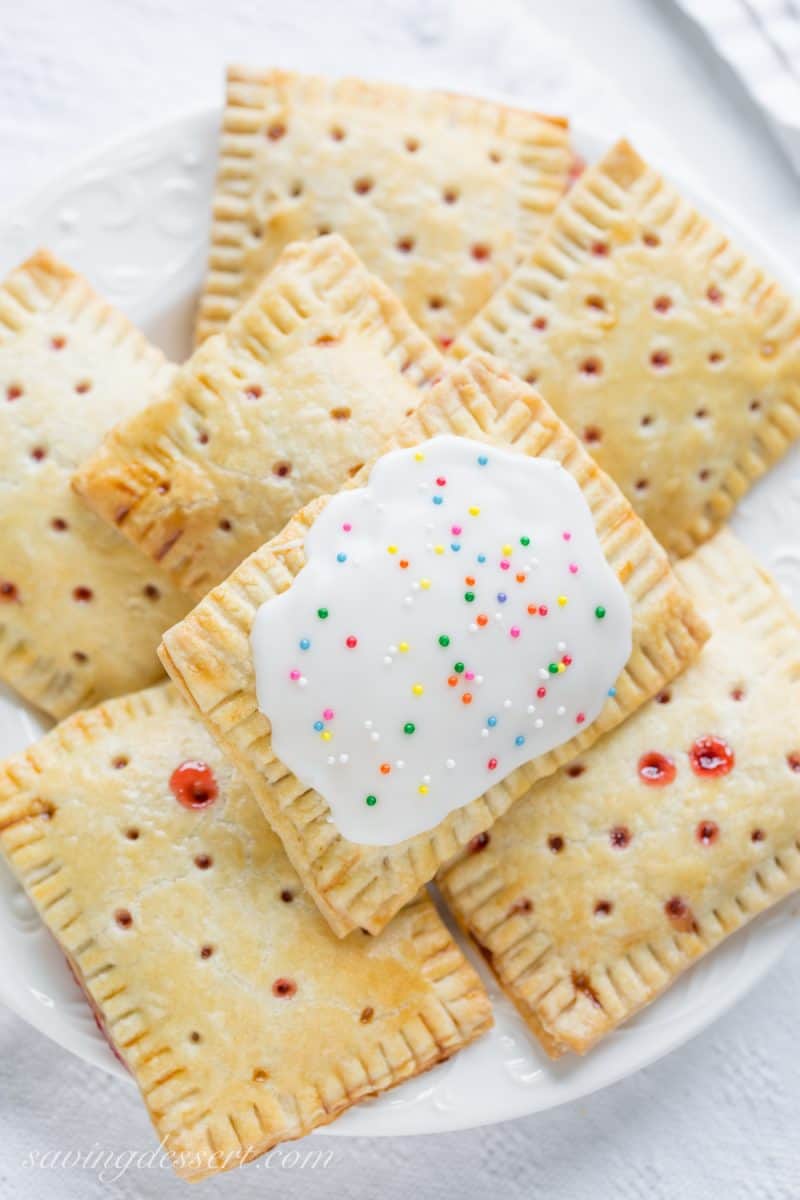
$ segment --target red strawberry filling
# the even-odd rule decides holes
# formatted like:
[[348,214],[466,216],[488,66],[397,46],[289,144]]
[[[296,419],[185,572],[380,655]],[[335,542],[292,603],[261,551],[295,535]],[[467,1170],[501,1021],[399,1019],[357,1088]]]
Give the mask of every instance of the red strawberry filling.
[[710,735],[697,738],[689,752],[689,761],[694,772],[699,776],[712,777],[724,775],[731,771],[735,763],[734,753],[723,739]]
[[218,796],[218,787],[211,768],[200,760],[189,760],[176,767],[170,778],[169,785],[176,799],[185,807],[193,810],[206,808],[215,802]]

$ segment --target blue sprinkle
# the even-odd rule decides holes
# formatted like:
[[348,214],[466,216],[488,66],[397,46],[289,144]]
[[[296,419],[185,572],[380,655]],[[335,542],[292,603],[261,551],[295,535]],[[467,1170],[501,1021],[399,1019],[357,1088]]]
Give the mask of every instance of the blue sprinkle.
[[441,505],[443,502],[443,497],[437,495],[432,498],[434,505]]
[[343,563],[347,560],[347,555],[343,552],[339,552],[337,555],[337,560],[339,563]]
[[309,649],[311,644],[309,638],[302,638],[299,643],[299,646],[301,650],[305,651]]
[[608,696],[613,698],[617,695],[617,691],[615,687],[612,687],[608,689]]
[[460,543],[454,542],[455,543],[451,543],[451,549],[455,552],[456,552],[460,551],[461,547]]
[[478,563],[485,563],[486,561],[486,556],[483,554],[478,554],[477,559]]
[[497,599],[499,603],[505,603],[507,600],[507,596],[504,592],[497,593]]
[[525,737],[522,735],[518,735],[515,739],[515,745],[522,746],[525,742]]
[[485,455],[479,455],[477,461],[480,466],[486,466],[488,462],[488,457]]
[[324,723],[319,720],[315,722],[313,727],[315,731],[319,732],[324,729]]
[[487,719],[487,725],[492,728],[496,726],[497,722],[497,718],[494,716],[492,716]]

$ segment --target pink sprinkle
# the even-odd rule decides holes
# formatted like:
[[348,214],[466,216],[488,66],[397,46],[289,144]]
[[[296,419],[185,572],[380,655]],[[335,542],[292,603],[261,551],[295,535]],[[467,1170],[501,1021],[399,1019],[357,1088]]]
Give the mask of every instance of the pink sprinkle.
[[346,646],[351,649],[357,647],[357,637],[351,635],[346,638]]
[[501,569],[505,570],[509,569],[510,564],[508,560],[501,560],[500,565]]
[[343,532],[350,532],[352,529],[352,524],[349,522],[345,522],[342,526]]
[[438,477],[436,480],[437,485],[441,487],[445,486],[446,484],[446,479],[443,477]]
[[474,680],[475,676],[474,671],[466,671],[465,674],[465,678],[469,681]]
[[539,614],[543,616],[548,616],[548,607],[545,605],[540,605],[539,608]]
[[323,718],[327,721],[331,721],[334,717],[334,712],[331,708],[326,708],[323,712]]
[[585,715],[583,712],[579,712],[576,717],[576,723],[581,724],[585,721]]
[[520,635],[520,629],[515,626],[510,629],[510,634],[512,638],[518,638]]
[[564,541],[568,541],[567,542],[571,540],[571,532],[567,531],[564,531],[562,535]]
[[458,525],[453,525],[451,528],[451,533],[456,536],[460,535],[462,531],[462,527]]
[[487,765],[489,770],[495,770],[498,764],[496,758],[489,758]]
[[579,569],[577,564],[573,563],[569,563],[569,571],[573,574],[577,574]]
[[299,680],[301,676],[301,672],[295,668],[290,671],[290,679],[295,681]]
[[544,686],[540,686],[537,690],[537,698],[544,698],[548,692]]

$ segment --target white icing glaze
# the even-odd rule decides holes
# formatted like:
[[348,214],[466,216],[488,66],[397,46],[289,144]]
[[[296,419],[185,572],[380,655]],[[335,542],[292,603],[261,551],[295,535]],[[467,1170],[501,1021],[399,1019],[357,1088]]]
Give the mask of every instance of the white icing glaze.
[[436,826],[450,812],[470,802],[517,767],[562,744],[595,720],[631,651],[631,612],[624,590],[603,556],[587,503],[572,477],[560,464],[445,435],[412,449],[392,452],[377,462],[364,489],[344,491],[331,499],[311,529],[305,543],[306,564],[286,592],[261,606],[254,623],[252,642],[259,707],[271,722],[273,750],[301,781],[325,797],[338,830],[354,843],[390,845]]

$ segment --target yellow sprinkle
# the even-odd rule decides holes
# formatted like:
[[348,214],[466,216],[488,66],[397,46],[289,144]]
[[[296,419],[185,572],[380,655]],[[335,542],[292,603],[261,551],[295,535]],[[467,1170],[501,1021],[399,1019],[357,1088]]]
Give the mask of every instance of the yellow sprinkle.
[[509,557],[513,552],[513,547],[509,545],[505,545],[502,549],[503,556]]
[[388,554],[395,554],[397,551],[397,545],[392,544],[387,547]]
[[412,693],[417,696],[421,696],[424,692],[424,686],[418,683],[412,686]]
[[473,507],[469,507],[468,511],[471,516],[477,516],[480,512],[480,508],[475,506],[471,506]]
[[436,545],[434,548],[436,554],[441,556],[444,552],[444,546],[440,545]]
[[431,587],[431,582],[429,578],[424,578],[420,580],[420,586],[423,590],[427,590]]
[[399,651],[404,653],[409,650],[409,644],[404,641],[398,644]]
[[324,730],[321,734],[322,740],[326,741],[330,741],[332,737],[331,731]]
[[419,794],[424,795],[428,794],[429,788],[426,784],[420,784],[418,790]]
[[424,461],[424,456],[425,455],[420,452],[416,452],[414,457],[417,462],[421,462]]
[[558,666],[558,673],[563,673],[565,670],[565,666],[563,663],[559,663]]
[[567,605],[568,601],[567,597],[562,595],[558,597],[558,602],[559,606],[563,607]]

